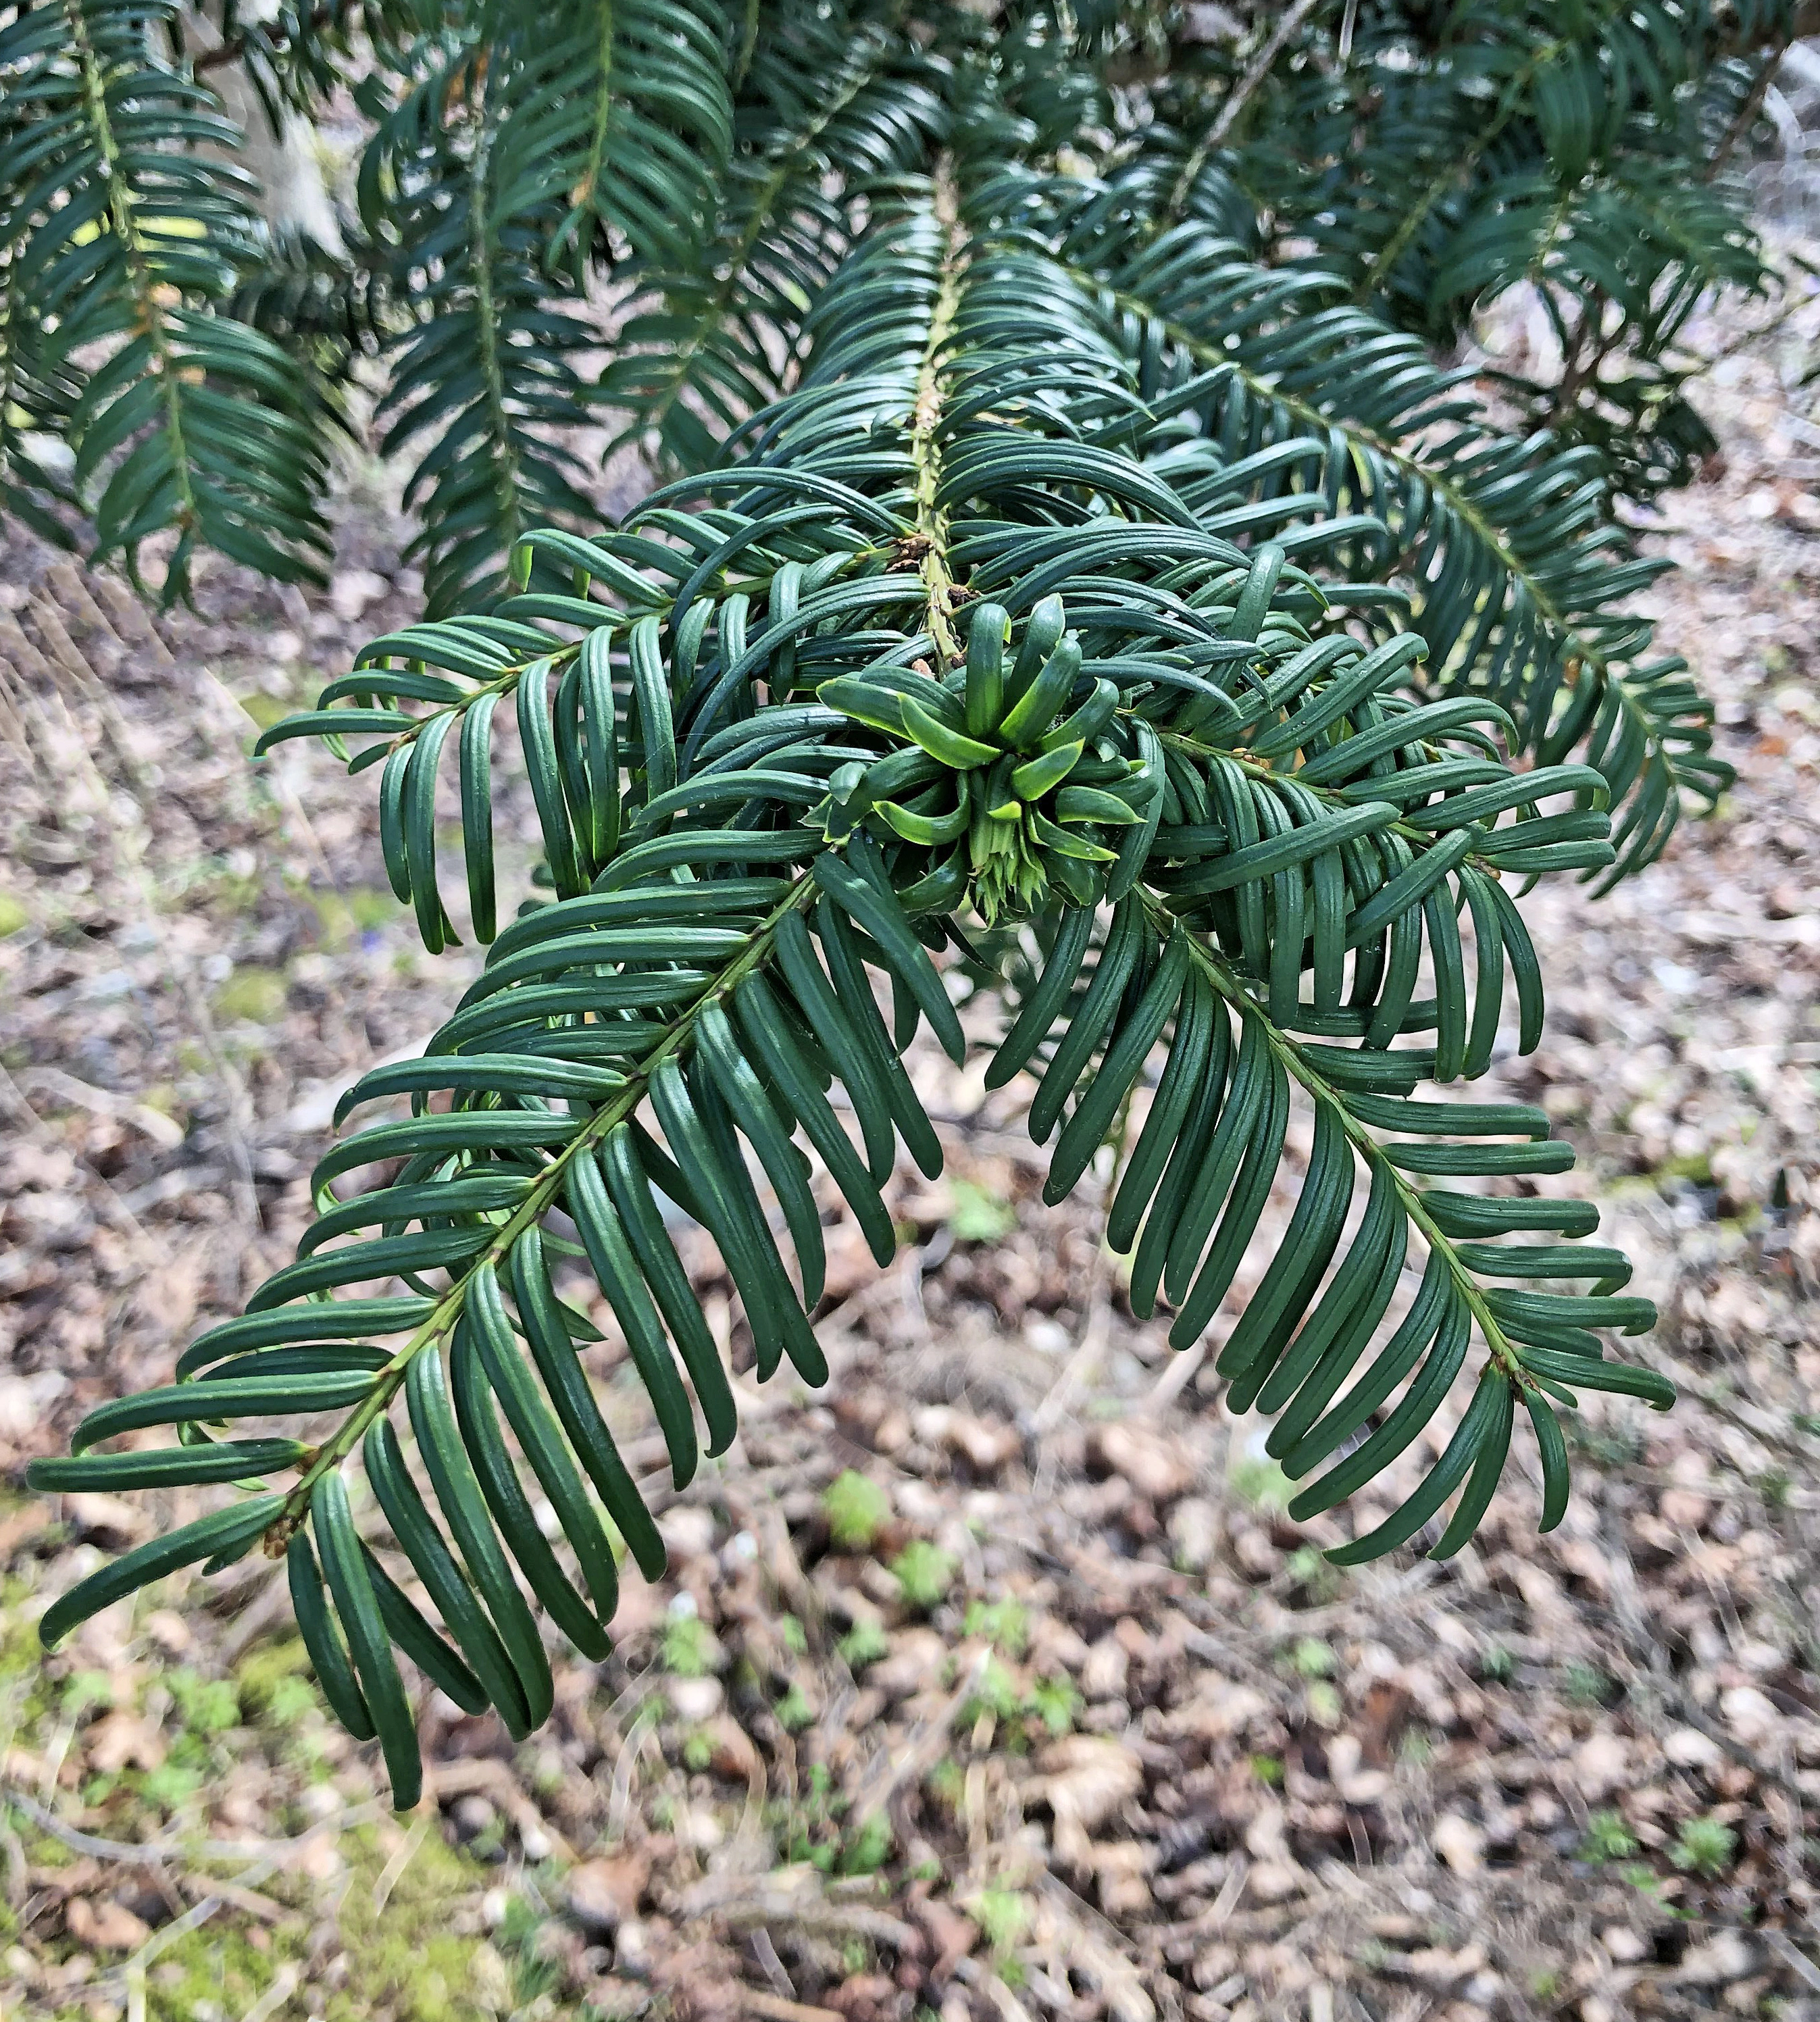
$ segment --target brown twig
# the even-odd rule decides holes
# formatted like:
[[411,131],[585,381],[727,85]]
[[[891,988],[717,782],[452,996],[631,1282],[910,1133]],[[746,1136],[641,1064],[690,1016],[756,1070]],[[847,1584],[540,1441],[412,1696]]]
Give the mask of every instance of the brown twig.
[[[246,53],[248,38],[243,35],[227,39],[213,48],[198,53],[191,61],[192,75],[198,76],[243,59]],[[308,35],[333,24],[336,9],[326,5],[315,9],[304,25],[304,35]]]
[[1778,42],[1769,49],[1760,64],[1749,92],[1720,141],[1704,172],[1702,180],[1709,182],[1717,178],[1734,147],[1755,122],[1787,48],[1787,42]]
[[741,2003],[748,2013],[768,2019],[768,2022],[845,2022],[845,2018],[833,2009],[787,1999],[781,1996],[747,1987],[741,1988]]
[[1222,146],[1243,108],[1265,80],[1282,49],[1318,4],[1320,0],[1296,0],[1278,19],[1268,39],[1226,100],[1204,144],[1209,153]]

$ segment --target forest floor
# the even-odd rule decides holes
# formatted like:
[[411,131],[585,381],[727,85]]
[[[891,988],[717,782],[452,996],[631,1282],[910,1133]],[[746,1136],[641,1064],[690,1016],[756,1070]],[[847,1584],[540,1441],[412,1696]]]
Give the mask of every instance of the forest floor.
[[[98,1617],[46,1663],[33,1628],[48,1599],[108,1554],[180,1518],[181,1498],[29,1497],[22,1471],[100,1399],[166,1378],[177,1347],[291,1254],[337,1093],[367,1064],[418,1046],[454,1000],[472,956],[422,957],[381,872],[372,785],[297,745],[255,768],[250,739],[415,605],[381,476],[352,484],[334,586],[306,599],[220,571],[159,637],[11,531],[0,592],[0,2014],[129,2022],[419,2022],[564,2015],[788,2022],[1129,2022],[1820,2015],[1820,436],[1788,389],[1820,316],[1811,305],[1774,335],[1733,344],[1700,393],[1723,452],[1667,509],[1660,545],[1682,565],[1651,603],[1713,694],[1737,788],[1654,867],[1598,903],[1570,886],[1529,902],[1551,1001],[1541,1051],[1497,1069],[1500,1093],[1545,1104],[1662,1319],[1638,1350],[1682,1387],[1665,1418],[1618,1400],[1584,1414],[1568,1519],[1547,1538],[1520,1461],[1473,1546],[1445,1567],[1410,1555],[1342,1575],[1318,1555],[1366,1513],[1293,1527],[1256,1421],[1230,1421],[1205,1356],[1130,1316],[1093,1189],[1045,1210],[1019,1093],[917,1055],[949,1161],[941,1181],[899,1175],[892,1205],[910,1239],[881,1275],[847,1224],[830,1228],[826,1391],[752,1387],[741,1439],[680,1495],[657,1488],[673,1569],[659,1587],[629,1582],[609,1662],[559,1666],[555,1718],[524,1744],[432,1697],[425,1802],[394,1818],[376,1762],[319,1710],[275,1568],[257,1557],[214,1582],[181,1578]],[[625,1369],[596,1356],[610,1414],[644,1469],[660,1458]],[[743,1338],[707,1257],[698,1279],[721,1337]]]

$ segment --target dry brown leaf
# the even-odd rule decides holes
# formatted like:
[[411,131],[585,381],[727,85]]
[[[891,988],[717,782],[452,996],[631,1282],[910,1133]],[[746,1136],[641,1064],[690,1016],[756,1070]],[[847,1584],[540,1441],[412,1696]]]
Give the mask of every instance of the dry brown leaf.
[[126,1951],[137,1950],[151,1936],[150,1929],[142,1919],[123,1905],[110,1899],[75,1896],[64,1907],[64,1923],[68,1936],[79,1944],[104,1951]]

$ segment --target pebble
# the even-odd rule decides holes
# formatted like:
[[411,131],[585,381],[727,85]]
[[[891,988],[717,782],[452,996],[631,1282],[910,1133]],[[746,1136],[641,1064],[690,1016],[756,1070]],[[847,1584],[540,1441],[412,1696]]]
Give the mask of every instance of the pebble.
[[1475,1873],[1483,1866],[1484,1835],[1481,1830],[1458,1813],[1444,1813],[1436,1822],[1430,1837],[1439,1856],[1456,1874],[1464,1876]]
[[1754,1746],[1772,1738],[1782,1727],[1782,1717],[1771,1699],[1756,1687],[1736,1686],[1722,1693],[1720,1706],[1724,1726],[1748,1746]]
[[719,1678],[707,1677],[695,1678],[673,1678],[666,1682],[664,1691],[677,1718],[691,1725],[699,1725],[711,1720],[720,1712],[724,1701],[724,1689]]
[[1190,1496],[1178,1501],[1170,1511],[1167,1526],[1174,1563],[1184,1571],[1196,1575],[1205,1571],[1216,1554],[1222,1526],[1221,1513],[1216,1506],[1205,1498]]
[[1137,1494],[1154,1503],[1167,1503],[1184,1495],[1193,1484],[1195,1472],[1178,1440],[1154,1429],[1130,1421],[1117,1421],[1096,1429],[1089,1440],[1089,1451],[1103,1469],[1126,1480]]
[[496,1815],[492,1804],[483,1796],[472,1793],[457,1798],[450,1808],[450,1818],[458,1838],[464,1841],[472,1841],[494,1823]]
[[615,1955],[616,1970],[632,1978],[643,1978],[650,1972],[653,1956],[650,1935],[644,1925],[633,1919],[621,1923],[615,1936]]

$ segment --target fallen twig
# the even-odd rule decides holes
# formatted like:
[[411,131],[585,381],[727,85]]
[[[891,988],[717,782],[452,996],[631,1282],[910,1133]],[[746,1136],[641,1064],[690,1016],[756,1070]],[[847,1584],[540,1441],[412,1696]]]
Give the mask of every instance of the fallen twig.
[[769,2022],[846,2022],[838,2011],[791,2000],[756,1989],[741,1988],[742,2003],[749,2013],[769,2019]]
[[73,1851],[119,1864],[152,1867],[177,1860],[268,1860],[281,1866],[289,1856],[327,1831],[339,1831],[379,1816],[381,1808],[377,1800],[345,1807],[292,1837],[231,1841],[175,1837],[143,1842],[122,1842],[91,1834],[69,1825],[10,1782],[0,1782],[0,1803],[11,1806]]

